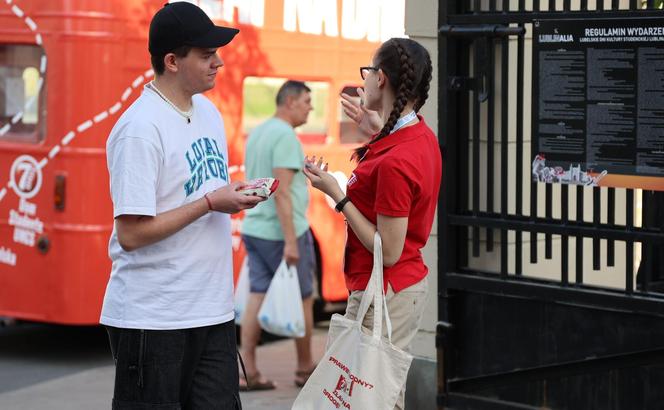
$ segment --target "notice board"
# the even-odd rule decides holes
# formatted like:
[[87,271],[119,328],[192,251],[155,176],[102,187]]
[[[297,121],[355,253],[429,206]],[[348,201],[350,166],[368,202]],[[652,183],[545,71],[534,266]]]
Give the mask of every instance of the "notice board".
[[550,183],[560,183],[664,190],[664,18],[633,18],[629,19],[568,19],[535,21],[533,25],[533,45],[532,180]]

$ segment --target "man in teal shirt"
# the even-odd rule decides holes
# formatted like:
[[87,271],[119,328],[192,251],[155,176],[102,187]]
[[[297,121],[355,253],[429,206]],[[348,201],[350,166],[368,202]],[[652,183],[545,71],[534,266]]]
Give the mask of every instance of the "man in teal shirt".
[[249,270],[250,292],[241,326],[242,355],[246,368],[247,381],[241,382],[241,389],[248,387],[253,390],[274,389],[274,383],[260,374],[256,361],[256,347],[261,331],[257,318],[257,314],[275,271],[283,258],[288,265],[296,265],[300,284],[305,320],[305,337],[295,339],[297,358],[295,385],[303,386],[314,367],[311,352],[311,335],[313,324],[313,272],[315,268],[315,253],[306,215],[309,199],[307,183],[302,170],[304,163],[304,154],[293,128],[305,124],[311,109],[311,90],[302,82],[289,80],[282,85],[276,96],[277,109],[274,116],[252,131],[248,137],[245,153],[245,176],[247,180],[264,177],[273,177],[281,182],[273,197],[260,206],[246,212],[242,227],[242,234],[247,252]]

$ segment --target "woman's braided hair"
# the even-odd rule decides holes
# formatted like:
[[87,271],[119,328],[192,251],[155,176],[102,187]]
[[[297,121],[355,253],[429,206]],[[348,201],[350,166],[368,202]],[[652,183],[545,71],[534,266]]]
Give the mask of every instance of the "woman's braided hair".
[[429,54],[425,48],[413,40],[402,38],[392,38],[381,45],[374,59],[375,66],[381,69],[387,77],[390,87],[395,91],[395,100],[390,114],[383,128],[370,142],[356,149],[352,158],[359,162],[368,150],[369,145],[389,135],[401,115],[404,108],[408,102],[415,102],[414,109],[418,113],[428,97],[429,86],[432,75],[432,66]]

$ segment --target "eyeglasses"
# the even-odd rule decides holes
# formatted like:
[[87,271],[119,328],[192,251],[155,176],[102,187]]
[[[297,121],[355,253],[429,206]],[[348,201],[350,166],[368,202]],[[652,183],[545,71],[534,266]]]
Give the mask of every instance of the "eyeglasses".
[[379,71],[380,69],[380,68],[372,66],[363,66],[365,67],[360,67],[360,70],[361,78],[364,80],[369,71]]

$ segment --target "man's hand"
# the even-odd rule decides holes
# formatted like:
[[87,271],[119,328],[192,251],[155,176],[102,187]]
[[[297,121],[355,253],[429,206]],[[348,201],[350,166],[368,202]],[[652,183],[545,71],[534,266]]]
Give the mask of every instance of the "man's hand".
[[212,205],[212,209],[215,211],[232,214],[247,209],[253,208],[259,203],[266,200],[268,198],[257,196],[250,196],[237,192],[238,190],[243,188],[246,184],[243,182],[234,182],[207,194],[207,196]]
[[299,255],[297,240],[293,241],[286,241],[284,247],[284,252],[283,257],[286,262],[288,266],[296,266],[299,261],[300,256]]

